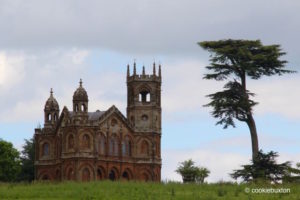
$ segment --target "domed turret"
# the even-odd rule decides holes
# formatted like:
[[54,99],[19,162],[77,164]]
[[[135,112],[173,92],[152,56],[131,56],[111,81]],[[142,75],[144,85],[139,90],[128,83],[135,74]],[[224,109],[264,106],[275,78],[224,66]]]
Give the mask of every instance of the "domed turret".
[[77,113],[87,113],[88,111],[88,96],[86,91],[82,86],[82,81],[80,78],[80,84],[76,91],[74,92],[73,99],[73,111]]
[[45,104],[44,110],[45,116],[45,126],[50,125],[55,123],[59,117],[59,105],[56,99],[54,98],[52,88],[51,88],[50,92],[50,96],[47,100]]

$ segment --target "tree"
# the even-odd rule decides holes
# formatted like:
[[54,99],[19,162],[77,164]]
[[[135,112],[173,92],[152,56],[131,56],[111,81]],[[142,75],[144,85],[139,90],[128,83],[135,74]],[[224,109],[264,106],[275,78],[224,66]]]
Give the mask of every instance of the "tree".
[[234,119],[244,122],[248,125],[250,132],[252,144],[252,157],[253,159],[258,155],[259,147],[257,131],[252,110],[257,103],[249,98],[255,94],[247,90],[247,77],[257,80],[263,76],[282,75],[288,73],[293,73],[294,71],[284,69],[287,61],[278,59],[286,52],[282,52],[279,45],[264,45],[258,40],[237,40],[227,39],[229,40],[210,41],[206,41],[198,43],[203,49],[208,50],[211,54],[210,65],[205,68],[213,72],[204,75],[204,79],[212,79],[218,81],[228,80],[228,81],[224,86],[224,90],[213,94],[209,94],[208,96],[212,101],[205,106],[213,107],[212,116],[219,119],[215,125],[223,125],[223,129],[229,126],[235,127]]
[[296,168],[290,167],[288,168],[287,173],[283,178],[282,180],[283,182],[294,183],[300,183],[300,163],[296,163]]
[[23,147],[21,158],[21,171],[18,179],[22,181],[28,181],[30,182],[34,180],[34,162],[35,150],[35,146],[34,139],[32,138],[28,140],[25,139],[25,143]]
[[198,170],[196,177],[196,182],[202,184],[204,183],[204,179],[209,176],[210,172],[207,168],[203,167],[199,167]]
[[190,159],[180,163],[176,171],[177,173],[181,175],[184,183],[193,182],[204,183],[204,179],[209,176],[210,171],[207,169],[203,167],[199,167],[195,166],[195,162]]
[[20,171],[20,165],[19,152],[13,147],[12,143],[7,142],[1,139],[0,140],[0,182],[2,181],[4,182],[15,181]]
[[267,181],[272,183],[276,183],[285,179],[293,180],[291,175],[290,172],[291,168],[292,170],[290,162],[286,162],[279,164],[276,163],[276,158],[279,155],[275,152],[271,151],[270,152],[265,154],[260,150],[255,160],[252,159],[251,164],[242,166],[243,169],[235,170],[234,171],[231,175],[231,177],[235,179],[242,178],[244,182],[251,182],[259,180],[262,180]]

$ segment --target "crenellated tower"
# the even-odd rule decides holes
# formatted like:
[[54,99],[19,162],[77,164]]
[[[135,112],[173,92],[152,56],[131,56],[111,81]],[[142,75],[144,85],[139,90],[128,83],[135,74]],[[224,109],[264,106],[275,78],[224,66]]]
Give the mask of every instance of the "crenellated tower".
[[133,75],[130,74],[130,65],[127,66],[127,118],[133,127],[136,132],[144,132],[161,133],[161,79],[162,81],[161,72],[161,67],[159,64],[158,75],[156,72],[156,66],[153,62],[153,73],[150,75],[146,73],[144,65],[142,69],[142,74],[136,74],[136,64],[134,61],[133,68]]

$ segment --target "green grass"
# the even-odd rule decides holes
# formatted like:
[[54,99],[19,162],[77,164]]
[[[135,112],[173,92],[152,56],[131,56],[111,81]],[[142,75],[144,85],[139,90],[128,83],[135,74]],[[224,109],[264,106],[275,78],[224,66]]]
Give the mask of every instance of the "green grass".
[[[158,199],[167,200],[187,199],[196,200],[206,199],[207,200],[223,199],[232,200],[244,200],[259,199],[263,200],[284,199],[291,200],[296,199],[300,199],[300,185],[295,184],[275,185],[255,185],[219,183],[217,184],[205,184],[201,185],[193,184],[167,183],[154,183],[132,182],[116,182],[104,181],[102,182],[79,183],[75,182],[51,183],[44,182],[28,184],[24,183],[0,183],[0,199],[72,199],[88,199],[127,200],[154,200]],[[285,194],[264,194],[246,193],[244,188],[250,188],[250,190],[256,188],[289,188],[291,193]]]

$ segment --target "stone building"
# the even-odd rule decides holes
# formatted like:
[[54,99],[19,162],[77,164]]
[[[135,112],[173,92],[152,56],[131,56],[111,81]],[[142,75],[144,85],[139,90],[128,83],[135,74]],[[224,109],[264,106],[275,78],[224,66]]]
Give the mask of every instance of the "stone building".
[[35,178],[38,180],[69,180],[84,181],[108,179],[114,180],[123,179],[127,180],[160,181],[161,177],[161,70],[160,65],[157,73],[153,63],[153,74],[149,75],[145,74],[145,67],[141,75],[136,73],[136,64],[134,63],[133,70],[133,74],[130,74],[129,64],[127,67],[127,116],[125,117],[114,105],[105,111],[98,110],[94,112],[89,112],[88,100],[88,95],[81,81],[73,96],[73,107],[71,111],[65,106],[60,114],[59,104],[55,99],[51,88],[50,96],[46,102],[44,110],[44,127],[36,129],[34,137],[36,146],[35,165]]

